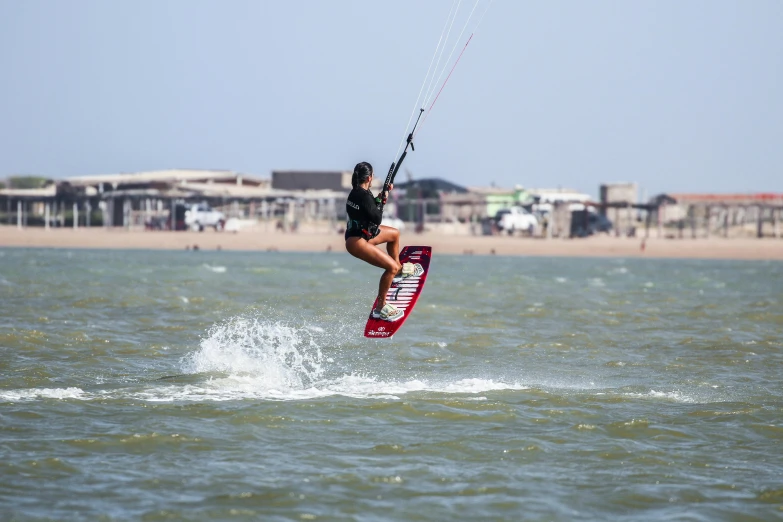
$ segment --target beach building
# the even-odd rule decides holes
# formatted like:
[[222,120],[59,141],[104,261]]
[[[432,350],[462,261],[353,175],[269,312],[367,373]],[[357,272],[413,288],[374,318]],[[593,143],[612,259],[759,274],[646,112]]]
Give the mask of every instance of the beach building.
[[555,204],[569,204],[568,208],[572,210],[583,210],[585,203],[593,199],[590,195],[582,193],[570,188],[530,188],[528,191],[533,201],[533,210],[540,212],[548,212],[552,210]]
[[514,206],[524,206],[532,204],[534,201],[533,195],[521,185],[517,185],[511,189],[500,189],[493,187],[472,187],[470,191],[484,196],[486,200],[486,216],[493,217],[501,210],[510,208]]
[[397,206],[397,216],[404,221],[415,222],[417,229],[423,230],[425,226],[436,227],[445,233],[472,234],[491,233],[483,227],[487,220],[495,216],[499,210],[529,204],[532,200],[526,190],[520,186],[511,189],[498,187],[464,187],[441,178],[424,178],[396,184],[392,197]]
[[443,220],[470,221],[495,216],[499,210],[505,209],[515,206],[520,206],[528,204],[532,201],[528,192],[520,186],[511,189],[491,186],[487,187],[481,186],[472,186],[458,190],[440,191],[439,196],[443,206]]
[[584,211],[587,203],[592,200],[591,196],[569,188],[557,188],[532,188],[528,189],[532,202],[530,209],[539,217],[540,231],[543,236],[549,238],[572,237],[573,212]]
[[[295,230],[299,224],[308,224],[332,232],[339,229],[345,217],[344,199],[351,188],[351,171],[274,170],[269,178],[226,170],[170,169],[144,172],[81,176],[46,181],[38,188],[0,188],[0,215],[4,224],[17,226],[68,227],[94,226],[115,227],[178,228],[178,208],[184,205],[204,204],[220,210],[226,217],[245,224],[266,223],[285,230]],[[455,234],[491,234],[490,221],[500,210],[522,205],[538,214],[541,233],[547,237],[572,237],[574,214],[591,207],[614,222],[613,235],[636,236],[638,227],[643,226],[645,238],[657,227],[658,237],[781,237],[783,216],[783,193],[743,193],[739,194],[673,193],[661,194],[644,203],[638,203],[638,186],[634,183],[607,183],[600,186],[600,202],[571,189],[542,189],[486,187],[464,187],[440,178],[411,179],[397,184],[386,207],[386,215],[416,225],[415,230],[424,230],[424,226]],[[384,180],[376,177],[372,190],[378,192]]]
[[352,187],[351,183],[352,171],[313,171],[291,170],[273,170],[271,178],[271,187],[280,190],[302,191],[307,190],[317,190],[350,191]]
[[269,193],[269,184],[267,180],[227,170],[172,169],[142,172],[82,176],[66,178],[62,183],[91,196],[84,204],[91,205],[95,202],[102,213],[102,225],[108,227],[134,227],[147,226],[152,222],[159,223],[172,229],[176,228],[175,207],[179,204],[202,202],[218,207],[226,207],[227,215],[238,218],[239,210],[236,203],[257,197],[266,197]]
[[[500,211],[519,206],[534,212],[538,216],[540,226],[535,234],[544,234],[548,237],[570,237],[572,233],[572,212],[584,211],[587,205],[594,206],[597,210],[601,206],[589,195],[568,188],[528,189],[520,185],[511,188],[495,187],[462,187],[438,178],[430,178],[398,184],[395,190],[399,211],[398,216],[406,221],[415,221],[419,227],[426,225],[430,227],[438,225],[441,230],[447,224],[450,231],[460,230],[464,233],[481,234],[493,234],[492,220]],[[462,229],[455,224],[465,224]]]
[[783,193],[740,193],[726,194],[704,193],[668,193],[655,196],[649,201],[653,208],[651,218],[658,225],[659,235],[665,234],[669,237],[683,237],[687,235],[691,238],[716,236],[725,237],[781,237],[781,222],[783,218]]
[[313,188],[287,190],[273,187],[270,179],[224,170],[172,169],[146,172],[80,176],[54,181],[44,189],[0,189],[0,208],[5,207],[7,220],[11,224],[13,218],[19,227],[31,225],[62,226],[149,227],[150,223],[172,229],[176,228],[177,205],[204,203],[222,210],[228,218],[251,221],[262,220],[281,220],[288,225],[308,220],[327,220],[333,223],[341,210],[336,201],[342,201],[347,193],[345,189],[332,190],[322,183]]
[[599,212],[613,222],[615,236],[635,236],[637,221],[646,219],[646,210],[643,210],[644,216],[639,215],[638,187],[636,183],[620,182],[601,184],[599,188],[599,197],[600,203]]
[[463,196],[469,192],[466,188],[441,178],[425,178],[416,180],[410,179],[405,182],[395,183],[395,188],[392,194],[392,199],[397,207],[397,217],[405,221],[421,224],[428,222],[433,223],[438,223],[446,221],[459,221],[468,217],[469,213],[460,213],[458,206],[454,201],[461,201]]
[[58,186],[52,182],[41,188],[6,188],[0,189],[0,206],[4,211],[6,224],[10,225],[15,224],[20,228],[32,225],[43,225],[45,221],[47,227],[50,220],[50,212],[52,203],[56,201]]

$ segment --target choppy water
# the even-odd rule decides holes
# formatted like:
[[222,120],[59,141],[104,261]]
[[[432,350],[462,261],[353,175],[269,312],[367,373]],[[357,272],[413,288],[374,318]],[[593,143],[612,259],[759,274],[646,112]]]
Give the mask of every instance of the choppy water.
[[409,321],[392,341],[362,338],[363,323],[377,285],[378,272],[343,253],[301,254],[214,252],[0,250],[0,520],[767,520],[783,518],[783,263],[447,256],[436,253],[427,286]]

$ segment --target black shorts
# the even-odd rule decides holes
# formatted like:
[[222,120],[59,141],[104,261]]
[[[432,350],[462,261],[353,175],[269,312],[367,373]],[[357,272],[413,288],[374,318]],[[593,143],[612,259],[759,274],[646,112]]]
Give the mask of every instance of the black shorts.
[[372,239],[377,236],[380,232],[380,227],[376,227],[373,234],[371,234],[365,230],[357,228],[346,229],[345,236],[345,241],[350,237],[359,237],[363,238],[368,241]]

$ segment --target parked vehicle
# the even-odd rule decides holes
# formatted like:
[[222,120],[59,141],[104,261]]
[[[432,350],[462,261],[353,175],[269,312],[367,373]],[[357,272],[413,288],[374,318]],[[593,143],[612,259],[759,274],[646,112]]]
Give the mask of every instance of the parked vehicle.
[[226,219],[224,214],[211,208],[208,204],[188,205],[185,214],[185,226],[194,230],[203,231],[205,227],[214,227],[216,231],[223,231]]
[[522,207],[511,207],[511,208],[499,210],[494,217],[498,228],[501,232],[505,232],[512,236],[517,231],[524,231],[532,234],[535,228],[539,224],[535,216]]
[[571,235],[577,237],[584,237],[603,232],[609,233],[613,228],[613,223],[603,215],[595,212],[585,210],[581,211],[572,212]]

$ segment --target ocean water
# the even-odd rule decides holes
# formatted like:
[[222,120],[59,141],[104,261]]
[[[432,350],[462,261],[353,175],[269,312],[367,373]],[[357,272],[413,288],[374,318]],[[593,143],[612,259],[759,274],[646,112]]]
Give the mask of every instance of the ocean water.
[[0,520],[691,520],[783,520],[783,263],[761,262],[448,256],[435,252],[426,288],[407,323],[392,340],[366,340],[361,332],[381,274],[344,253],[192,252],[0,249]]

